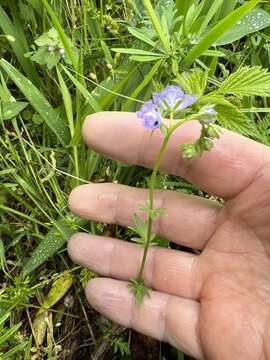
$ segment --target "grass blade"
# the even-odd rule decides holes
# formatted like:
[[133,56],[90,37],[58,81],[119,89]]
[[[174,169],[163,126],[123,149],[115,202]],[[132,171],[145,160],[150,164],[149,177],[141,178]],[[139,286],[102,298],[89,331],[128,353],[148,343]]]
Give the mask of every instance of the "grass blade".
[[71,135],[72,137],[74,134],[74,128],[73,109],[71,96],[69,91],[58,67],[56,67],[57,74],[62,95],[66,113],[67,119],[68,119],[69,127]]
[[35,68],[33,64],[29,59],[24,57],[24,54],[29,51],[29,49],[26,44],[27,44],[25,36],[23,36],[22,32],[19,32],[16,27],[12,22],[0,4],[0,27],[5,35],[11,35],[16,39],[15,42],[11,42],[10,44],[14,53],[16,56],[23,70],[30,80],[31,79],[36,85],[40,85],[40,80],[36,72]]
[[5,342],[15,334],[20,327],[21,325],[21,323],[19,323],[15,325],[12,327],[8,329],[10,330],[5,331],[5,333],[1,336],[0,337],[0,345],[4,344]]
[[169,40],[168,40],[163,32],[160,22],[157,16],[156,15],[151,3],[150,0],[143,0],[144,5],[147,12],[149,16],[154,28],[155,28],[156,32],[159,37],[164,49],[167,53],[170,53],[170,47]]
[[[156,73],[157,73],[162,62],[163,61],[158,61],[151,69],[148,74],[147,74],[143,80],[139,85],[132,93],[130,96],[132,98],[137,98],[137,97],[141,91],[145,88],[152,79]],[[123,106],[123,111],[128,111],[130,108],[133,101],[130,99],[128,99]]]
[[112,48],[111,50],[117,53],[133,55],[153,56],[162,56],[162,54],[152,52],[143,50],[142,49],[124,48]]
[[69,144],[70,137],[68,129],[65,124],[54,109],[47,100],[37,88],[25,77],[14,67],[10,64],[4,59],[0,59],[0,65],[24,95],[31,104],[36,111],[41,115],[48,126],[55,134],[63,146]]
[[204,19],[199,31],[199,33],[203,33],[212,19],[218,11],[222,5],[222,3],[225,1],[221,0],[215,0],[217,1],[213,1],[211,6],[209,10]]
[[178,15],[178,16],[182,16],[181,15],[185,17],[190,7],[194,2],[194,0],[176,0],[176,7]]
[[232,28],[239,20],[256,6],[262,0],[251,0],[247,3],[246,3],[238,8],[222,20],[207,33],[199,43],[192,48],[184,59],[183,62],[186,67],[188,67],[207,50],[226,32]]
[[72,235],[76,230],[72,229],[70,224],[69,224],[64,220],[60,220],[56,222],[55,221],[54,226],[42,240],[35,250],[30,258],[25,265],[23,269],[23,275],[27,275],[33,271],[39,266],[49,259],[48,258],[54,255],[66,242]]
[[21,352],[25,346],[26,347],[29,343],[26,341],[17,345],[13,348],[7,352],[2,355],[1,359],[4,360],[10,360],[12,356],[19,353],[21,354]]
[[137,30],[139,29],[129,27],[127,28],[130,34],[131,34],[138,39],[153,47],[155,47],[155,42],[153,41],[142,33],[142,31]]
[[103,111],[102,110],[102,108],[97,101],[86,88],[86,87],[77,80],[69,71],[66,67],[62,66],[63,69],[67,75],[73,83],[83,96],[89,103],[95,112]]

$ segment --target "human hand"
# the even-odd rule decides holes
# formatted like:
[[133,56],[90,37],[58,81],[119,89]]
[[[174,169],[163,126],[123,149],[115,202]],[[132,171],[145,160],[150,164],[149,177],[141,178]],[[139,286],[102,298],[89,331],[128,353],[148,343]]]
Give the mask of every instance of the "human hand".
[[[109,238],[80,233],[73,236],[68,245],[69,254],[74,261],[104,276],[90,281],[86,288],[87,299],[93,307],[115,322],[171,344],[198,359],[219,360],[265,360],[270,358],[270,151],[267,147],[224,129],[213,149],[192,161],[182,159],[178,145],[199,137],[199,126],[195,121],[184,125],[176,131],[172,137],[160,167],[169,173],[183,177],[211,194],[225,199],[225,206],[220,205],[210,200],[170,191],[155,191],[155,203],[157,207],[166,208],[166,212],[155,222],[154,231],[172,242],[203,251],[198,255],[153,246],[149,252],[145,269],[145,284],[153,289],[150,297],[145,297],[141,306],[135,305],[134,296],[127,287],[127,280],[137,276],[143,249],[135,244]],[[86,122],[83,131],[86,142],[90,147],[110,158],[151,168],[163,136],[158,130],[152,134],[142,127],[139,119],[132,113],[106,112],[90,116]],[[69,203],[71,211],[79,216],[96,221],[121,224],[127,226],[132,225],[133,212],[138,212],[138,205],[147,202],[147,190],[134,188],[117,184],[92,184],[80,186],[71,192]]]

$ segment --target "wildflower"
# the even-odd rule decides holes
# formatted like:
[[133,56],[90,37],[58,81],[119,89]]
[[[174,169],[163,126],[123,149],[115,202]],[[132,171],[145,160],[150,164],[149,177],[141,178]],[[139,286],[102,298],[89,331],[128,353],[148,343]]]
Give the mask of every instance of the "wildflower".
[[160,128],[163,120],[162,117],[162,111],[170,110],[177,111],[183,110],[187,108],[193,104],[198,98],[197,96],[193,95],[185,94],[183,90],[179,86],[169,85],[164,90],[159,93],[154,93],[152,97],[153,100],[146,102],[143,106],[139,112],[137,112],[137,116],[142,119],[145,127],[151,129],[155,129]]
[[181,88],[179,86],[169,85],[164,90],[159,93],[154,93],[153,96],[153,102],[158,106],[166,109],[168,106],[171,110],[180,111],[178,110],[183,110],[192,105],[198,98],[197,96],[193,95],[185,94]]
[[146,128],[154,130],[160,127],[162,123],[163,120],[160,112],[156,104],[155,104],[151,101],[147,101],[143,106],[139,112],[137,112],[137,116],[143,120],[143,124]]

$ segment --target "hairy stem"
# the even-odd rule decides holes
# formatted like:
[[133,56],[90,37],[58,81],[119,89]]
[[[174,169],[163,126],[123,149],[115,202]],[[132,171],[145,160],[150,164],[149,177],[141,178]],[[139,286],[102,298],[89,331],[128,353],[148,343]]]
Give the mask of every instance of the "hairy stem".
[[[146,261],[147,255],[148,250],[151,242],[153,221],[150,215],[151,215],[151,211],[153,210],[154,205],[154,201],[153,197],[154,193],[156,178],[162,159],[166,149],[166,147],[173,132],[169,130],[167,134],[164,138],[161,147],[154,165],[153,171],[151,177],[149,189],[149,212],[148,219],[147,240],[144,249],[143,257],[142,260],[139,272],[137,279],[139,282],[143,282],[143,273]],[[173,117],[173,113],[171,113],[170,118],[170,122],[172,125]]]

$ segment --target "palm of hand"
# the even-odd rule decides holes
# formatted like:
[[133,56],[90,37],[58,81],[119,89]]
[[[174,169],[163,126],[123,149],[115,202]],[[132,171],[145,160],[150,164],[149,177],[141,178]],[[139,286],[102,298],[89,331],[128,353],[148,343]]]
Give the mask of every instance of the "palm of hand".
[[[182,176],[198,184],[205,190],[223,197],[227,200],[223,207],[207,200],[170,192],[157,191],[155,196],[156,206],[165,205],[167,212],[155,225],[156,231],[170,240],[202,251],[200,255],[193,255],[183,252],[158,248],[151,249],[145,271],[145,280],[154,290],[140,307],[136,307],[132,294],[127,290],[126,282],[107,278],[92,280],[85,291],[89,302],[97,309],[116,322],[162,340],[168,341],[196,358],[225,360],[229,359],[248,360],[270,359],[270,270],[270,221],[270,152],[266,147],[234,134],[225,131],[214,150],[197,160],[191,165],[183,162],[179,164],[177,144],[197,136],[198,128],[193,124],[189,124],[174,135],[164,159],[163,168],[169,172]],[[133,114],[114,113],[102,114],[91,117],[84,128],[86,143],[110,157],[151,167],[162,136],[156,133],[149,141],[149,135],[141,128]],[[130,225],[133,213],[147,196],[146,191],[114,184],[83,185],[73,191],[70,198],[70,207],[76,214],[93,220]],[[132,244],[109,238],[77,234],[69,241],[69,253],[73,259],[107,277],[123,280],[136,276],[141,256],[141,249]],[[122,138],[125,129],[130,135],[128,141]],[[105,133],[108,141],[102,141]]]
[[[270,264],[269,241],[267,237],[270,207],[267,212],[267,194],[263,200],[263,204],[258,202],[259,192],[267,190],[263,185],[255,182],[250,185],[256,192],[252,192],[248,189],[230,202],[226,204],[220,215],[220,223],[198,260],[198,270],[201,274],[202,280],[199,297],[201,307],[198,330],[202,351],[208,359],[270,359],[270,347],[269,343],[270,331],[269,313],[270,307],[270,274],[269,270]],[[264,228],[263,233],[257,232],[257,224],[263,223]],[[270,175],[270,167],[267,174]]]

